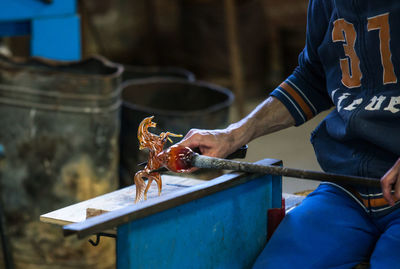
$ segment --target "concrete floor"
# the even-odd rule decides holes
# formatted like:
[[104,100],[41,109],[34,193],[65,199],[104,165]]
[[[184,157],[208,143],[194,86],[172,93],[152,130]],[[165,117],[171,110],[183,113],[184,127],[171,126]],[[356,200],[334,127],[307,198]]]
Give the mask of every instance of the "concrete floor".
[[[312,131],[318,124],[330,111],[325,111],[306,123],[298,127],[292,127],[257,139],[248,144],[249,147],[245,161],[254,162],[264,158],[272,158],[282,160],[285,167],[321,171],[314,154],[313,148],[310,142],[310,135]],[[289,178],[290,177],[283,177],[283,193],[292,193],[301,192],[314,189],[318,186],[319,182],[313,181]],[[246,111],[249,112],[262,100],[254,100],[246,103]],[[232,121],[236,121],[238,118],[235,114],[236,108],[232,109],[231,117]]]

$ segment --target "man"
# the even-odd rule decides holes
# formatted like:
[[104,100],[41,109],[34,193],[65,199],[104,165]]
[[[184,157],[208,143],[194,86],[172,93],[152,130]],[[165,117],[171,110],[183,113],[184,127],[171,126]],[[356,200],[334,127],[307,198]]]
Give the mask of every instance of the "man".
[[269,97],[244,119],[221,130],[190,130],[180,145],[200,149],[202,154],[217,157],[224,157],[242,145],[258,137],[295,125],[300,125],[322,111],[335,106],[334,110],[323,120],[312,134],[311,139],[318,161],[325,172],[380,178],[382,188],[377,189],[323,183],[296,208],[287,215],[256,262],[255,268],[351,268],[363,261],[370,261],[371,268],[400,268],[400,202],[400,93],[399,81],[400,71],[400,1],[379,0],[311,0],[309,4],[306,45],[299,57],[299,65],[289,77],[271,93]]

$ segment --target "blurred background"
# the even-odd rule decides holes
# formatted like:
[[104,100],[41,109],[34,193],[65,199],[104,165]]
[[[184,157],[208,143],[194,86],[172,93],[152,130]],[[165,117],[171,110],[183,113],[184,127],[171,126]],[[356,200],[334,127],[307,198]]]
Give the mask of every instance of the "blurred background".
[[[227,3],[231,1],[201,0],[136,0],[132,1],[124,0],[78,0],[76,13],[80,16],[81,38],[81,53],[82,59],[96,53],[118,63],[148,66],[178,66],[193,72],[198,79],[217,83],[231,89],[233,86],[231,76],[232,46],[237,46],[245,85],[246,99],[262,97],[291,72],[297,63],[297,56],[304,46],[305,35],[307,0],[242,0],[232,1],[234,8],[232,20],[232,10]],[[28,56],[30,52],[30,35],[3,38],[4,44],[14,56]],[[235,31],[233,38],[229,31]]]

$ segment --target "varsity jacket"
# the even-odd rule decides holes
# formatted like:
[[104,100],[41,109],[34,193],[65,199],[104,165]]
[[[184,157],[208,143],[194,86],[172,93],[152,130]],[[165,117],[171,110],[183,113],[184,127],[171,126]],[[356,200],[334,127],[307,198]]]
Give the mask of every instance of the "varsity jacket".
[[[334,106],[333,110],[311,134],[311,140],[320,166],[325,172],[380,178],[392,167],[400,155],[400,4],[399,0],[311,0],[308,9],[307,35],[305,48],[299,56],[299,65],[289,77],[271,93],[286,106],[299,126],[320,112]],[[363,206],[368,213],[377,214],[385,214],[392,210],[383,198],[381,188],[356,187],[354,192],[346,186],[338,186],[351,195]],[[395,208],[399,207],[398,201]]]

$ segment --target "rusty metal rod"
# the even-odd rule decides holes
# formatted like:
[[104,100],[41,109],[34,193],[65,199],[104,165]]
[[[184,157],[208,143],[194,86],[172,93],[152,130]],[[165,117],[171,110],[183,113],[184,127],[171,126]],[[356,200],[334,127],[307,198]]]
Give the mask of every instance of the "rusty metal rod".
[[223,159],[205,156],[204,155],[194,154],[191,164],[195,167],[200,168],[205,168],[220,169],[253,173],[261,173],[299,178],[309,180],[323,181],[348,185],[360,185],[370,187],[380,187],[380,179],[355,176],[351,176],[338,174],[313,171],[268,165],[263,165],[246,162]]

